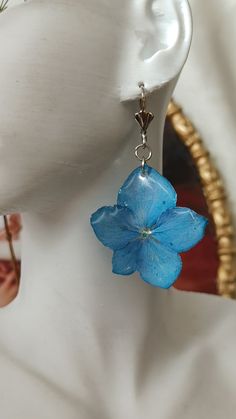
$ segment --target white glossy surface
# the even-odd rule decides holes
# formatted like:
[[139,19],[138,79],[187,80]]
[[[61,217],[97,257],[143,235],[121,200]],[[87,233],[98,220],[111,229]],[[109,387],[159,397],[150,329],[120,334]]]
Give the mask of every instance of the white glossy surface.
[[[189,48],[191,23],[186,1],[169,0],[164,2],[144,1],[142,10],[138,1],[66,1],[44,1],[34,0],[7,12],[0,19],[0,36],[5,46],[2,52],[0,90],[0,105],[2,109],[0,173],[0,201],[3,209],[25,209],[29,211],[24,220],[22,289],[18,300],[0,314],[0,380],[1,410],[5,419],[124,419],[206,419],[233,419],[236,406],[234,401],[235,353],[236,346],[234,336],[236,314],[235,303],[212,297],[154,290],[135,278],[115,278],[111,276],[111,254],[96,241],[88,223],[90,213],[101,205],[113,203],[119,186],[136,163],[132,156],[132,149],[138,138],[138,131],[131,118],[137,104],[120,105],[119,98],[128,99],[138,94],[134,86],[141,76],[152,91],[163,85],[150,99],[150,108],[159,115],[150,131],[155,158],[152,164],[161,167],[162,132],[166,107]],[[146,33],[150,45],[145,50],[152,58],[148,61],[144,55],[143,37],[134,36],[135,31]],[[149,14],[152,5],[164,8],[164,26],[159,19],[160,14]],[[179,26],[179,36],[171,35],[169,31]],[[41,215],[32,212],[41,209]]]

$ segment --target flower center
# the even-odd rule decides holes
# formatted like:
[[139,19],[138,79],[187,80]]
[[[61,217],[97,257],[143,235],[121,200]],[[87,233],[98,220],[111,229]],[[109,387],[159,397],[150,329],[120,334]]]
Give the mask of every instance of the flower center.
[[145,240],[145,239],[149,238],[149,237],[152,233],[151,229],[147,228],[145,228],[140,232],[141,234],[141,239]]

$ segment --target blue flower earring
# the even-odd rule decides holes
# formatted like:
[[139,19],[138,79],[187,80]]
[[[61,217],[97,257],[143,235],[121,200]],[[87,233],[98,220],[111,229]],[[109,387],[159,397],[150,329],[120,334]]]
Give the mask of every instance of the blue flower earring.
[[177,196],[173,187],[167,179],[162,176],[153,168],[147,165],[152,156],[152,152],[147,142],[147,130],[155,115],[146,111],[146,94],[144,84],[140,84],[141,92],[140,111],[134,116],[141,127],[142,144],[138,145],[135,150],[136,157],[142,162],[141,166],[133,171],[118,192],[117,204],[113,206],[106,206],[99,209],[91,216],[91,225],[99,241],[114,252],[112,262],[114,274],[123,275],[131,275],[137,271],[142,279],[150,285],[167,289],[171,287],[177,279],[182,269],[182,261],[179,254],[188,251],[193,247],[203,238],[208,220],[188,208],[176,207]]

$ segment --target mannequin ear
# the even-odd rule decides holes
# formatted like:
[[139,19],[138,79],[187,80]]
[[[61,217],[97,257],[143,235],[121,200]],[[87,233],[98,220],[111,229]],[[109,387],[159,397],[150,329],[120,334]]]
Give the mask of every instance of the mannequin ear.
[[133,9],[130,18],[136,20],[130,24],[135,26],[129,35],[129,39],[126,43],[125,56],[123,59],[124,64],[121,70],[121,100],[125,101],[138,98],[140,91],[138,87],[140,82],[144,82],[147,91],[151,92],[159,88],[170,81],[177,78],[187,58],[192,38],[192,17],[189,5],[187,0],[135,0],[133,5]]

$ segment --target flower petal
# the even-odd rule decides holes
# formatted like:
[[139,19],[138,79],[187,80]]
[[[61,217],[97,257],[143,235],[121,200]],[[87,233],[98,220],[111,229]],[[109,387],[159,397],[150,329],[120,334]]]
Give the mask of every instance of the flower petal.
[[181,271],[182,267],[182,261],[180,256],[175,252],[169,248],[160,243],[156,240],[152,238],[147,240],[143,240],[141,248],[139,254],[137,262],[139,271],[142,279],[146,282],[154,286],[159,287],[166,289],[170,288],[177,279]]
[[130,275],[134,273],[137,269],[137,263],[136,263],[138,255],[139,250],[141,246],[141,241],[139,240],[133,240],[135,241],[131,242],[125,247],[114,252],[113,259],[112,264],[113,262],[113,273],[121,275]]
[[135,231],[135,224],[134,217],[131,211],[127,208],[123,208],[116,206],[112,207],[105,207],[101,208],[97,211],[91,216],[91,224],[94,231],[98,239],[106,246],[112,249],[112,250],[116,250],[125,247],[130,241],[135,239],[138,235],[138,230]]
[[128,207],[135,215],[137,222],[140,227],[151,227],[154,225],[161,214],[168,209],[175,207],[177,197],[174,189],[167,179],[162,176],[154,169],[146,165],[144,171],[139,167],[132,172],[121,188],[118,194],[118,205]]
[[162,215],[158,221],[158,226],[153,232],[153,236],[159,241],[168,246],[178,253],[184,252],[189,250],[193,247],[203,238],[208,221],[205,217],[199,215],[195,212],[187,208],[176,207],[176,208],[168,210],[164,213]]

